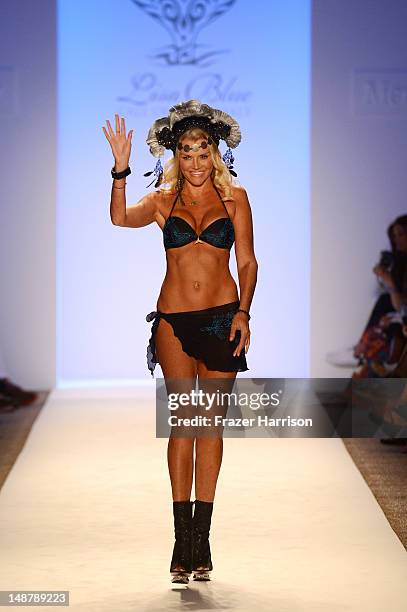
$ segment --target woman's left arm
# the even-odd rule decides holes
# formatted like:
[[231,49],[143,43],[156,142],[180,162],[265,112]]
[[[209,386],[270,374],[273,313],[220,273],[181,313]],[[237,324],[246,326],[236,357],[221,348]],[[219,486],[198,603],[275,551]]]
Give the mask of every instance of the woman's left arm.
[[[236,204],[235,216],[233,220],[235,235],[235,248],[240,290],[240,304],[239,308],[248,312],[252,301],[257,280],[257,276],[258,264],[254,252],[253,227],[252,217],[250,204],[245,189],[241,187],[234,187],[233,193]],[[250,343],[250,333],[247,314],[241,312],[237,312],[234,317],[232,323],[230,336],[230,340],[234,339],[236,330],[240,330],[241,334],[240,341],[232,355],[239,356],[243,346],[247,353]]]

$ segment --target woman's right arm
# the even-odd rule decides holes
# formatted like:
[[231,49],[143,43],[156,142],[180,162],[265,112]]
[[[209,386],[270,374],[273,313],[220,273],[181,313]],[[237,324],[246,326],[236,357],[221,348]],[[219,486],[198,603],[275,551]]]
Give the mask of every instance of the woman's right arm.
[[[158,203],[160,195],[159,192],[153,192],[141,198],[137,204],[130,207],[126,207],[126,199],[125,190],[126,178],[121,179],[113,179],[111,194],[110,209],[110,216],[113,224],[124,227],[142,227],[151,223],[157,219]],[[131,148],[132,129],[126,138],[125,120],[116,114],[116,132],[114,132],[108,120],[106,121],[108,129],[102,128],[107,139],[111,147],[115,162],[115,171],[119,172],[124,170],[128,167],[129,163]]]
[[[111,210],[111,218],[113,224],[123,227],[143,227],[157,220],[158,203],[160,195],[159,192],[152,192],[141,198],[137,204],[126,208],[126,204],[125,195],[123,194],[124,190],[112,189]],[[118,192],[123,195],[116,196],[113,192]]]

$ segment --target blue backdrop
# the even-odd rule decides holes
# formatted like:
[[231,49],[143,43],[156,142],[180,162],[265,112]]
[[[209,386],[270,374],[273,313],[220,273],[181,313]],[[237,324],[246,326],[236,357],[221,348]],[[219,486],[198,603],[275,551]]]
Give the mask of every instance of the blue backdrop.
[[[247,357],[249,369],[244,376],[306,377],[309,373],[310,210],[309,199],[310,65],[310,0],[199,1],[174,0],[164,16],[159,11],[160,2],[128,0],[58,0],[58,107],[59,129],[57,239],[58,385],[63,386],[96,380],[150,379],[145,357],[150,328],[144,316],[154,309],[165,270],[165,257],[158,225],[135,229],[112,226],[109,214],[112,154],[101,128],[107,118],[113,123],[115,112],[126,117],[126,127],[134,130],[130,177],[127,184],[127,204],[134,204],[146,191],[147,180],[142,176],[155,162],[144,142],[150,125],[155,118],[166,115],[171,104],[195,97],[235,116],[242,127],[242,142],[234,153],[239,182],[247,189],[253,212],[256,257],[259,263],[258,284],[252,306],[252,341]],[[237,281],[234,252],[232,248],[231,269]]]

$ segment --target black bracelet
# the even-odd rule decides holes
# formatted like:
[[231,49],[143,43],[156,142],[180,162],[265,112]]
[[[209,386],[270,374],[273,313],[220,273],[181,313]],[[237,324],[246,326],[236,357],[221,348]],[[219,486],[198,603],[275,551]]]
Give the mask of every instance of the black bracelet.
[[237,312],[245,312],[243,313],[247,314],[248,318],[249,321],[251,319],[251,317],[248,311],[242,309],[238,309]]
[[127,177],[131,172],[130,166],[129,166],[124,170],[120,172],[116,172],[114,169],[115,166],[114,166],[111,171],[112,178],[118,180]]

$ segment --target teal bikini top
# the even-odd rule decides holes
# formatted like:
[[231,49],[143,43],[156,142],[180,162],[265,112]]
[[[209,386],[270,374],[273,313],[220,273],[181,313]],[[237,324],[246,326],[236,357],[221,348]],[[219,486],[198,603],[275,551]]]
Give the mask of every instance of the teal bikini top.
[[178,198],[178,194],[173,204],[169,215],[163,227],[163,238],[165,250],[173,248],[177,248],[193,242],[205,242],[217,248],[231,249],[235,239],[234,228],[228,212],[224,203],[216,187],[214,187],[220,198],[228,216],[217,219],[211,223],[198,235],[188,222],[184,219],[180,217],[171,215]]

